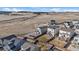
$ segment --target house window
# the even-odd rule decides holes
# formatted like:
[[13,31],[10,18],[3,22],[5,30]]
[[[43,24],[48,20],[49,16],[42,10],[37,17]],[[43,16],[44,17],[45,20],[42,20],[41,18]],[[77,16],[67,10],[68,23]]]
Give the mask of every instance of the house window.
[[40,34],[39,30],[37,30],[36,33],[39,34]]
[[52,36],[51,31],[48,32],[49,36]]

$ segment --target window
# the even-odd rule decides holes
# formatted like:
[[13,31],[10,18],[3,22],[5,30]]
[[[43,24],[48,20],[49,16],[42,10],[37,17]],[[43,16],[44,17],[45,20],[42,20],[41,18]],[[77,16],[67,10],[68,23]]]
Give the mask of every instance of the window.
[[50,36],[52,36],[51,31],[49,31],[48,34]]
[[39,30],[37,30],[36,33],[39,34],[40,34]]

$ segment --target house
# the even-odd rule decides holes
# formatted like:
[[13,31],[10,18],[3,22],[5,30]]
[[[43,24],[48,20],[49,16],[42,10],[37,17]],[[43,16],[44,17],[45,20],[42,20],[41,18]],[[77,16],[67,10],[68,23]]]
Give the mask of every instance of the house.
[[69,40],[75,35],[75,34],[73,29],[69,28],[66,28],[62,27],[61,29],[60,27],[59,34],[59,39],[66,40],[64,41]]
[[6,51],[12,51],[10,50],[16,51],[21,49],[21,45],[25,43],[26,41],[26,39],[24,38],[18,38],[14,35],[11,35],[1,38],[3,41],[2,40],[3,49]]
[[47,31],[47,26],[41,26],[36,29],[36,34],[38,35],[45,34]]
[[4,50],[8,51],[6,50],[12,51],[10,50],[15,51],[16,51],[20,50],[22,45],[27,41],[23,39],[14,38],[16,39],[13,40],[15,41],[9,44],[4,45],[3,49],[4,47]]
[[75,29],[75,33],[78,34],[79,34],[79,23],[75,24],[74,23],[74,28],[72,29]]
[[68,48],[69,50],[74,51],[79,51],[79,35],[78,33],[75,37],[74,35],[73,41],[72,39],[71,44]]
[[15,38],[17,36],[13,34],[5,37],[0,38],[0,39],[4,40],[5,39],[10,40],[11,38]]
[[[9,49],[8,46],[7,45],[11,43],[10,41],[12,38],[16,38],[17,37],[13,34],[5,37],[0,38],[0,47],[2,48]],[[5,45],[8,47],[4,47]]]
[[73,20],[72,23],[74,25],[79,23],[79,20]]
[[72,28],[73,26],[72,22],[66,21],[65,23],[64,21],[64,26],[67,28]]
[[22,49],[21,48],[21,47],[26,41],[26,39],[23,39],[17,38],[14,43],[13,46],[14,44],[14,48],[11,49],[15,51]]
[[49,20],[51,21],[47,24],[50,26],[51,25],[55,25],[56,23],[56,21],[54,20]]
[[59,26],[55,26],[57,25],[53,26],[49,26],[47,29],[47,34],[52,38],[53,36],[54,38],[56,34],[57,35],[59,32]]
[[72,42],[73,46],[74,44],[76,48],[79,48],[79,35],[76,35],[73,40]]
[[75,23],[77,24],[74,24],[74,29],[79,29],[79,23]]
[[30,43],[28,42],[24,43],[21,47],[21,51],[39,51],[40,50],[38,46]]

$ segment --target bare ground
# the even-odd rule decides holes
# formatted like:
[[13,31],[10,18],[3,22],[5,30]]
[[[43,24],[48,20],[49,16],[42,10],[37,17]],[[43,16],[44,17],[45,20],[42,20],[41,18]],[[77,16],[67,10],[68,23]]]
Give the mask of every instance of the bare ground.
[[47,14],[43,14],[39,15],[33,14],[32,13],[27,15],[28,14],[26,14],[22,16],[18,16],[4,15],[0,15],[0,36],[3,36],[13,34],[22,34],[34,31],[35,29],[35,25],[38,24],[46,23],[53,19],[54,19],[58,22],[63,22],[65,20],[70,20],[79,19],[79,12],[75,12],[73,13],[59,13]]

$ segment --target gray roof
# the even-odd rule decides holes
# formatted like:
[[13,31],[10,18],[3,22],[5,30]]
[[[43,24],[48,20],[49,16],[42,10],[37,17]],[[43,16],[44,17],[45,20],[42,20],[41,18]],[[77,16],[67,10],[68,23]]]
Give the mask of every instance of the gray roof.
[[11,43],[10,41],[5,39],[3,42],[4,45],[7,45]]
[[5,39],[7,38],[3,39],[3,43],[2,41],[4,50],[15,50],[13,51],[20,49],[21,48],[21,44],[22,46],[26,41],[23,37],[23,39],[15,37],[10,37],[9,39]]
[[0,44],[2,44],[2,40],[0,38]]
[[1,38],[0,41],[0,47],[4,46],[3,45]]
[[48,27],[46,26],[42,26],[38,28],[42,29],[46,29]]
[[21,45],[27,41],[23,39],[16,39],[14,43],[15,46],[20,45]]
[[60,27],[56,25],[52,25],[47,28],[50,28],[55,29]]
[[10,47],[7,45],[3,47],[5,51],[11,51]]
[[24,43],[21,47],[21,48],[26,49],[30,47],[31,47],[32,44],[28,42]]
[[[37,46],[28,42],[24,43],[21,47],[21,48],[23,51],[28,49],[31,51],[38,51],[39,49]],[[30,48],[31,49],[29,49],[29,48]]]
[[4,37],[0,38],[0,39],[4,40],[5,39],[9,40],[16,37],[13,33],[12,35],[11,35]]

